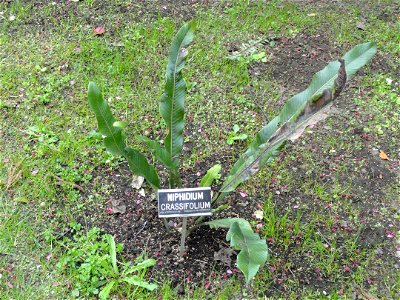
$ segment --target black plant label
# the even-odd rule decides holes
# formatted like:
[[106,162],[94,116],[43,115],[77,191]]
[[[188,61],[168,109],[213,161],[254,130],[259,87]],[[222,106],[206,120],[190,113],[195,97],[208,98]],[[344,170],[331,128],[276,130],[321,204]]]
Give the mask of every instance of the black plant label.
[[196,188],[174,189],[162,189],[158,190],[158,214],[160,218],[165,217],[183,217],[192,216],[211,215],[211,190],[208,186],[204,188]]

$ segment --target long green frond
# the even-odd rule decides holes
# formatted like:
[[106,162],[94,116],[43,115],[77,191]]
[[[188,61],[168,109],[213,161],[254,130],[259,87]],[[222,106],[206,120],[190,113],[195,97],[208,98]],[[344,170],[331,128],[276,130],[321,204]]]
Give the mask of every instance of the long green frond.
[[166,149],[170,155],[170,158],[177,163],[183,146],[184,109],[185,96],[186,90],[186,85],[181,72],[184,66],[186,57],[188,53],[187,49],[193,39],[194,33],[194,22],[190,22],[183,25],[173,39],[169,53],[167,69],[166,70],[166,80],[164,92],[161,98],[160,107],[160,112],[167,125],[168,133],[164,141]]
[[225,180],[215,201],[219,201],[229,192],[234,190],[239,184],[248,179],[258,171],[260,167],[279,153],[279,149],[287,139],[291,139],[295,135],[299,135],[299,129],[303,130],[308,124],[319,120],[322,114],[327,114],[327,109],[331,103],[338,95],[343,88],[346,82],[346,77],[349,78],[358,70],[371,60],[376,52],[376,45],[373,43],[367,43],[356,46],[352,49],[339,61],[329,63],[328,66],[314,75],[310,85],[307,89],[291,98],[282,109],[281,113],[259,131],[251,145],[247,150],[234,165]]

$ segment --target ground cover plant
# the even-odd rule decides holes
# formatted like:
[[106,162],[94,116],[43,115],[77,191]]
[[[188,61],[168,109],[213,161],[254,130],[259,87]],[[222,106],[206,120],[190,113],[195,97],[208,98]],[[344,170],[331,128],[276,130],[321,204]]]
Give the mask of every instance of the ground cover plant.
[[[125,284],[128,290],[132,286],[142,287],[151,291],[157,288],[157,285],[148,283],[143,279],[146,270],[155,264],[155,259],[143,259],[143,257],[138,257],[133,266],[130,262],[118,263],[117,254],[121,253],[123,248],[122,244],[116,244],[114,238],[110,234],[101,235],[99,228],[92,228],[85,234],[82,233],[80,224],[71,224],[70,227],[74,230],[75,234],[73,238],[75,244],[71,244],[67,239],[68,244],[66,253],[61,256],[57,265],[58,268],[67,273],[73,282],[74,287],[71,293],[73,297],[90,297],[97,296],[101,299],[107,299],[112,291],[117,289],[118,285]],[[136,273],[141,272],[141,274]]]
[[[74,221],[82,225],[82,235],[96,227],[125,245],[120,261],[134,261],[144,253],[157,264],[146,270],[145,281],[159,284],[154,292],[116,284],[113,296],[124,294],[132,298],[189,298],[193,299],[264,298],[367,298],[398,299],[399,157],[398,89],[399,40],[398,6],[392,1],[318,1],[256,1],[138,2],[122,1],[83,1],[45,2],[10,1],[0,3],[0,111],[0,294],[6,298],[60,299],[70,297],[75,282],[56,266],[69,247],[77,247],[69,224]],[[195,228],[187,240],[185,261],[178,261],[180,235],[173,230],[168,235],[157,216],[152,188],[146,183],[138,190],[131,186],[132,176],[125,161],[107,152],[96,129],[93,114],[88,108],[86,92],[89,78],[100,86],[117,120],[136,120],[124,129],[131,147],[146,153],[144,143],[129,139],[137,133],[159,142],[165,138],[166,124],[157,114],[166,63],[166,50],[179,27],[189,19],[196,19],[197,35],[190,49],[183,76],[187,82],[186,115],[180,172],[184,186],[197,186],[212,165],[221,165],[221,177],[212,185],[217,188],[261,127],[273,119],[291,96],[307,87],[313,75],[357,44],[375,40],[379,50],[371,62],[349,82],[334,104],[338,112],[305,132],[300,140],[288,143],[272,163],[224,198],[228,208],[218,213],[218,218],[238,217],[247,219],[259,236],[267,239],[270,257],[247,290],[242,284],[243,277],[234,266],[236,254],[229,249],[225,230],[212,230],[205,226]],[[227,141],[235,123],[248,138],[229,145]],[[172,228],[180,229],[181,220],[169,220]],[[161,179],[169,175],[159,168]]]

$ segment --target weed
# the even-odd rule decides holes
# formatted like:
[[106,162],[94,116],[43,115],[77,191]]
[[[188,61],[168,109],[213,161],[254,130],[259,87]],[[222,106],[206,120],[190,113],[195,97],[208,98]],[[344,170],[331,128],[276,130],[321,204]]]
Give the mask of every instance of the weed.
[[[66,251],[59,259],[57,267],[71,279],[73,283],[71,297],[90,297],[98,295],[102,299],[107,299],[112,292],[118,293],[123,291],[122,283],[128,284],[128,287],[135,286],[150,290],[154,290],[158,285],[148,283],[143,279],[147,269],[155,264],[154,259],[146,259],[142,256],[138,257],[133,265],[129,262],[118,263],[117,256],[123,251],[123,244],[115,244],[113,237],[110,235],[102,235],[99,228],[92,228],[87,233],[83,233],[81,224],[72,223],[71,227],[75,232],[72,240],[68,239],[64,239],[60,244]],[[130,291],[131,296],[136,292]]]
[[229,133],[228,137],[227,142],[228,145],[232,145],[234,142],[235,141],[239,140],[239,141],[247,139],[247,134],[241,133],[243,134],[238,134],[239,130],[240,130],[240,126],[236,124],[232,127],[233,131]]

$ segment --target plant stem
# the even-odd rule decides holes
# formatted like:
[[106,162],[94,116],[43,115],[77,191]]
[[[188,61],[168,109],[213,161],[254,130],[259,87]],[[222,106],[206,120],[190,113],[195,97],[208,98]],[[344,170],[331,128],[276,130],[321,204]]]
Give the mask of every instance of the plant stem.
[[171,232],[169,226],[169,225],[166,218],[163,218],[163,222],[167,232],[170,233]]
[[187,217],[183,217],[182,220],[181,240],[180,248],[180,252],[179,254],[182,259],[185,249],[185,243],[187,227]]

